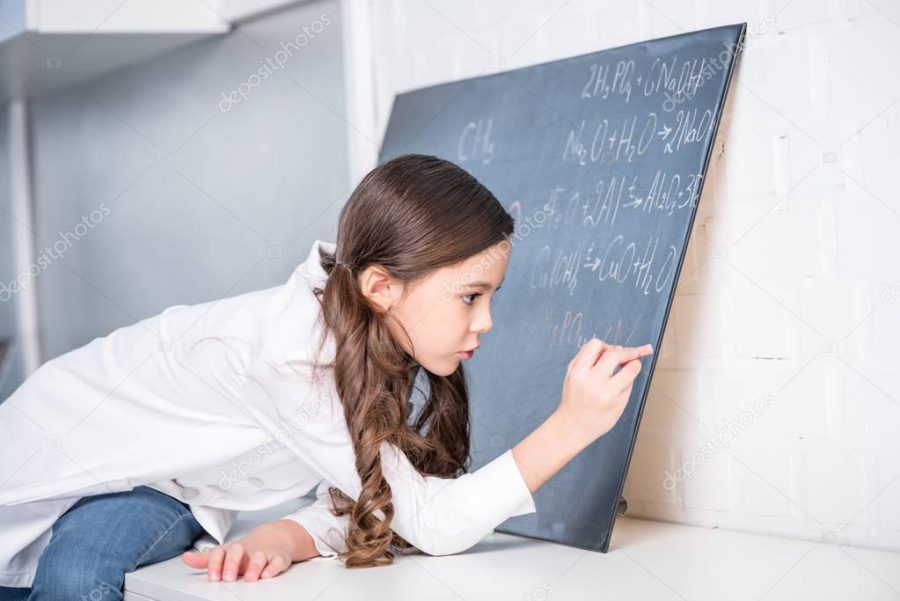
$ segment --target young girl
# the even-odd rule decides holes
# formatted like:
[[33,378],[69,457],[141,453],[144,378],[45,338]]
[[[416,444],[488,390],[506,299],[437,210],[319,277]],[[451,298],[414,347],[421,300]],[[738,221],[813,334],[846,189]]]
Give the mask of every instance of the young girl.
[[[125,573],[184,552],[183,561],[215,580],[271,578],[296,562],[320,555],[340,557],[348,567],[384,565],[405,550],[444,555],[469,549],[506,518],[536,511],[531,493],[619,420],[648,348],[611,347],[594,338],[582,346],[568,365],[558,409],[521,442],[476,471],[465,474],[469,451],[468,397],[463,367],[492,326],[490,302],[503,280],[510,255],[513,220],[489,190],[455,164],[427,155],[404,155],[373,169],[356,188],[341,213],[336,244],[316,240],[308,257],[283,285],[196,305],[177,305],[45,363],[0,407],[0,599],[120,599]],[[302,496],[318,484],[316,502],[284,518],[263,524],[238,541],[223,544],[238,511],[266,509]],[[428,379],[427,400],[414,421],[408,399],[419,368]]]

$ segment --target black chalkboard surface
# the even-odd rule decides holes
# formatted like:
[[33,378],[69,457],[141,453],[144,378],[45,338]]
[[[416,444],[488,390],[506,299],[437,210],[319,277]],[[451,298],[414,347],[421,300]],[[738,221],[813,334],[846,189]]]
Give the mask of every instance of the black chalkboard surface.
[[[594,336],[613,344],[660,347],[730,79],[747,24],[737,24],[633,44],[553,62],[407,92],[395,98],[379,161],[410,152],[432,154],[461,164],[489,188],[516,219],[516,233],[504,285],[492,302],[493,326],[475,357],[464,365],[470,384],[473,470],[518,443],[558,407],[567,364],[584,342]],[[497,530],[606,552],[657,354],[645,359],[623,416],[611,431],[593,443],[535,493],[536,513],[509,518]]]

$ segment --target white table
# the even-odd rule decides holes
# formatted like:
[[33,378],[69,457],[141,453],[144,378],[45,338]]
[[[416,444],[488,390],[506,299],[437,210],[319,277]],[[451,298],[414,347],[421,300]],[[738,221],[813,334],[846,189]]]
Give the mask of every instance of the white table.
[[[463,554],[438,557],[420,555],[399,557],[393,566],[347,570],[338,559],[320,557],[294,564],[274,579],[251,582],[208,583],[205,571],[191,569],[178,557],[143,568],[127,575],[125,601],[290,601],[324,601],[380,599],[423,601],[515,600],[520,601],[611,599],[617,601],[640,600],[755,600],[900,599],[900,553],[895,553],[620,517],[615,527],[610,551],[606,554],[495,532]],[[238,521],[229,539],[237,538],[256,524]]]

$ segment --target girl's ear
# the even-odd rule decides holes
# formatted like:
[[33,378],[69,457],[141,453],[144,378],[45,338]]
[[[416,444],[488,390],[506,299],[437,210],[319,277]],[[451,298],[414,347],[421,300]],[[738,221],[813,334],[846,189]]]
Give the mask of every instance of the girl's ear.
[[385,313],[402,297],[405,286],[403,282],[393,277],[382,267],[378,265],[368,265],[359,275],[359,284],[362,292],[370,302]]

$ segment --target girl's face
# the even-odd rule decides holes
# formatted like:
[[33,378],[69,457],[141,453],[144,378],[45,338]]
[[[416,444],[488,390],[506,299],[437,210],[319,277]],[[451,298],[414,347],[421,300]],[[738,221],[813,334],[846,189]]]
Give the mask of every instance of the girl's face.
[[[366,268],[359,278],[364,294],[388,312],[388,324],[396,340],[423,367],[433,374],[445,376],[454,372],[461,361],[472,357],[471,351],[480,345],[480,336],[492,328],[490,304],[504,277],[509,258],[510,244],[501,242],[459,263],[441,268],[416,281],[405,285],[374,267]],[[402,324],[412,341],[412,348],[403,332]]]

